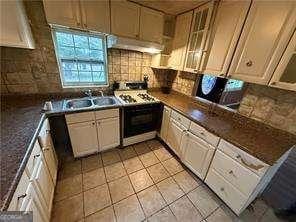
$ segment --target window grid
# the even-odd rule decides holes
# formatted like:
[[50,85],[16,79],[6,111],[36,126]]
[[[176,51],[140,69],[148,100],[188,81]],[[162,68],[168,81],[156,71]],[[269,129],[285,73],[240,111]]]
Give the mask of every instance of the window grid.
[[[107,85],[107,81],[106,52],[105,45],[104,36],[100,35],[95,35],[86,33],[55,30],[54,32],[55,36],[55,40],[56,52],[58,56],[63,86],[68,87],[98,86],[103,85]],[[64,35],[71,35],[72,43],[66,44],[59,39],[58,35]],[[86,43],[87,47],[81,47]],[[62,50],[70,50],[66,52]],[[65,38],[68,36],[64,36]]]

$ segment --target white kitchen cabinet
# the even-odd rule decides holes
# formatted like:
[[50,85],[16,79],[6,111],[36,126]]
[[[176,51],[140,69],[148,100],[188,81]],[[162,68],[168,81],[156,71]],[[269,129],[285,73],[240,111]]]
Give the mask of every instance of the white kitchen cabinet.
[[121,0],[119,1],[113,0],[110,2],[111,6],[111,32],[112,34],[124,37],[135,38],[139,38],[139,33],[140,11],[140,6],[131,2],[129,2]]
[[194,12],[193,20],[191,25],[189,41],[186,54],[184,71],[193,72],[197,73],[199,71],[201,62],[205,52],[206,52],[206,47],[205,49],[207,38],[208,32],[214,5],[214,2],[211,2],[197,8]]
[[22,1],[16,0],[12,0],[8,1],[0,1],[0,7],[1,13],[0,18],[0,45],[3,46],[14,47],[34,49],[35,48],[35,44],[24,6]]
[[97,120],[97,133],[99,145],[99,151],[101,151],[116,147],[116,146],[120,145],[120,133],[119,128],[120,130],[119,123],[119,117],[114,117],[116,118],[109,118],[105,119]]
[[209,47],[207,55],[206,64],[202,69],[203,73],[206,73],[219,76],[226,76],[228,70],[230,65],[233,54],[246,18],[251,1],[221,1],[218,7],[217,12],[214,23],[211,33]]
[[269,81],[296,27],[296,1],[254,1],[252,4],[242,32],[228,73],[228,77],[261,84],[268,84]]
[[296,33],[295,31],[290,41],[288,46],[285,51],[275,71],[270,82],[269,83],[270,86],[276,87],[284,89],[296,91]]
[[57,157],[55,152],[51,137],[49,123],[47,118],[44,122],[42,127],[38,136],[38,141],[42,150],[45,160],[46,163],[50,173],[53,183],[56,184],[58,163]]
[[87,0],[77,1],[79,0],[71,0],[67,1],[61,0],[60,1],[54,0],[43,0],[46,17],[49,24],[54,24],[74,28],[84,29],[106,33],[110,33],[110,9],[108,0],[95,1]]
[[180,147],[181,141],[183,134],[187,129],[181,124],[174,119],[172,118],[170,118],[168,129],[167,139],[167,143],[172,150],[174,151],[177,156],[181,158],[181,151]]
[[77,157],[93,153],[98,152],[98,144],[96,126],[95,121],[88,121],[90,122],[86,122],[78,123],[68,124],[68,129],[74,156],[75,157]]
[[171,108],[170,108],[166,106],[164,106],[162,120],[160,135],[160,136],[164,142],[167,142],[168,130],[170,118],[171,112]]
[[47,21],[49,24],[53,24],[65,26],[75,28],[80,28],[82,27],[81,20],[81,15],[80,10],[79,1],[75,0],[43,0],[43,3]]
[[38,197],[41,201],[41,203],[44,203],[44,207],[47,217],[50,218],[54,194],[54,185],[48,169],[43,156],[41,156],[40,162],[39,162],[36,173],[34,177],[31,181],[33,182],[35,192],[37,193]]
[[45,210],[38,195],[34,186],[32,183],[30,183],[27,188],[26,195],[21,207],[19,210],[21,211],[30,212],[30,210],[33,215],[33,221],[36,222],[45,222],[49,221],[49,219],[45,212]]
[[101,32],[106,33],[110,33],[110,10],[109,1],[107,0],[94,1],[92,0],[82,0],[81,2],[80,0],[81,10],[81,14],[83,27],[88,30],[98,31]]
[[147,41],[154,42],[161,44],[162,42],[163,33],[164,19],[163,13],[145,7],[141,7],[140,14],[140,39],[143,40]]
[[202,139],[189,132],[188,132],[183,136],[181,144],[181,149],[183,153],[182,157],[183,156],[182,160],[200,179],[204,180],[213,156],[215,151],[215,147],[212,146]]
[[193,10],[189,12],[185,13],[177,16],[176,21],[174,39],[173,39],[171,56],[170,57],[168,61],[168,65],[171,69],[178,70],[183,70],[184,66],[185,59],[188,40],[190,32],[190,27],[192,19],[193,14]]

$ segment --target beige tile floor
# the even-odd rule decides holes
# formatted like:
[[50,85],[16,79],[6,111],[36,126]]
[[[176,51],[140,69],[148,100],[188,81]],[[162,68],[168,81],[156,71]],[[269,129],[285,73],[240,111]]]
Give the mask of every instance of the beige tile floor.
[[115,149],[99,154],[76,160],[70,157],[65,158],[61,165],[56,189],[52,214],[52,221],[64,221],[107,222],[111,221],[126,222],[146,221],[153,222],[172,222],[176,221],[189,222],[216,222],[241,221],[245,222],[262,221],[282,221],[276,218],[272,210],[260,199],[256,200],[251,207],[245,210],[240,217],[236,217],[226,205],[200,180],[188,170],[157,140],[152,140],[121,149]]

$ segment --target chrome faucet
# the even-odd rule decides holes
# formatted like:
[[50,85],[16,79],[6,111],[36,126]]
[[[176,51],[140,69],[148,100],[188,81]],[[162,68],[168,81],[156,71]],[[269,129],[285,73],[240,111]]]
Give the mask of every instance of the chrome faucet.
[[101,97],[104,97],[104,94],[102,90],[97,91],[101,94]]
[[84,94],[88,96],[90,98],[92,98],[92,90],[88,89],[90,90],[85,91]]

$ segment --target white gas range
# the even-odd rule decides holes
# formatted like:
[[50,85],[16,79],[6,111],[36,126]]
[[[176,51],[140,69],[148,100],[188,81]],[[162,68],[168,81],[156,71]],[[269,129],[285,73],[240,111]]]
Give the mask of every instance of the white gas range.
[[147,140],[152,139],[156,136],[156,131],[159,126],[160,122],[161,112],[161,104],[159,100],[148,94],[146,88],[148,83],[142,82],[128,82],[130,83],[121,84],[122,88],[114,91],[116,97],[124,106],[122,114],[123,125],[122,123],[123,146],[126,146],[137,143]]

